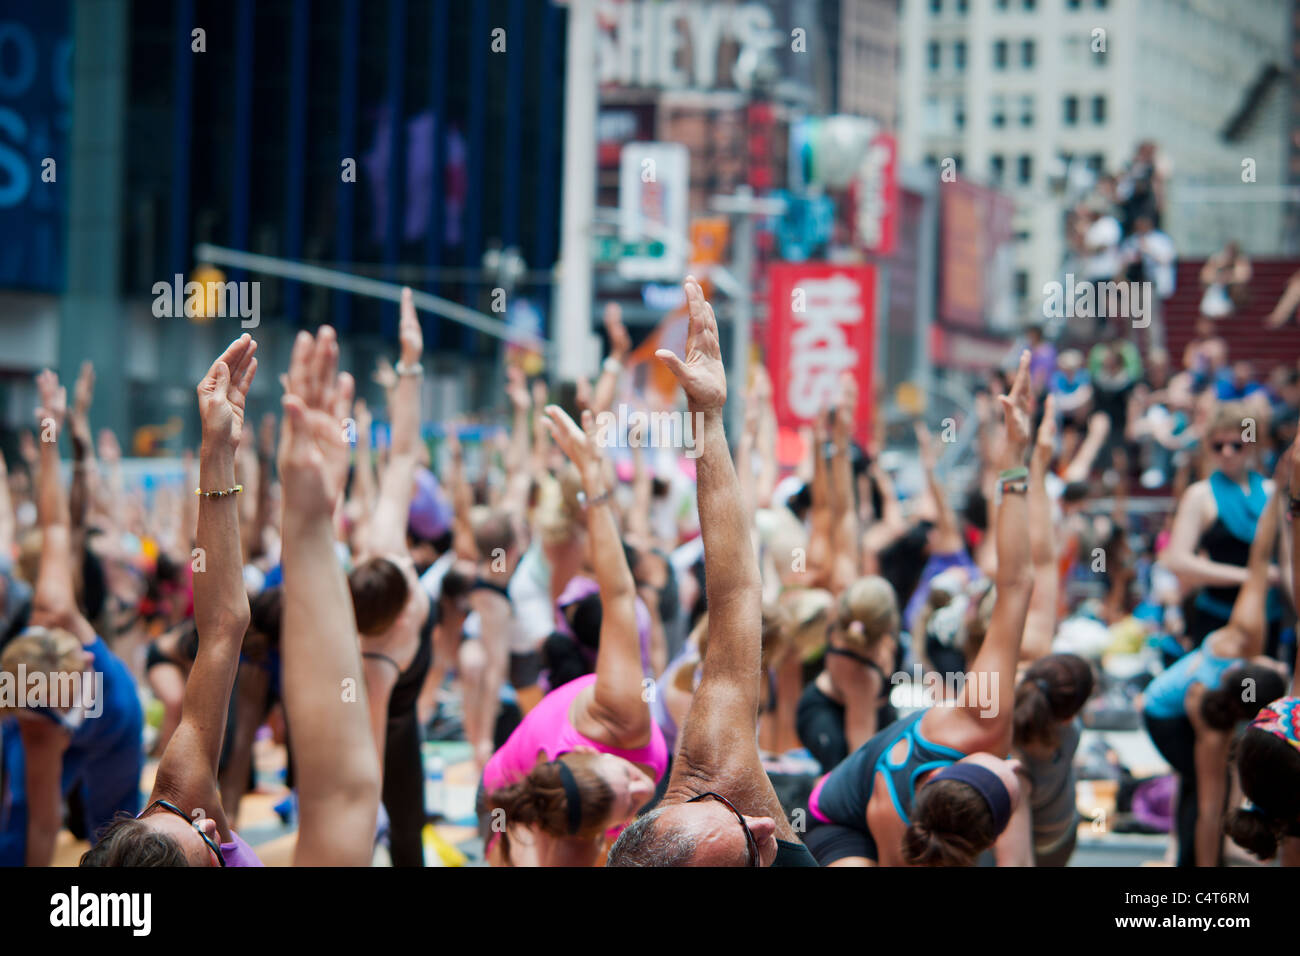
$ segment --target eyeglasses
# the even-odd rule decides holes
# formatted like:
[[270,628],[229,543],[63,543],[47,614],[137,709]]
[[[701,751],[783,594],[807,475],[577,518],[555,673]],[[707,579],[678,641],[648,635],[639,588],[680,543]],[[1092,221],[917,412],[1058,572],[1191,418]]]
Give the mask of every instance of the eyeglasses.
[[184,819],[194,828],[208,848],[214,853],[221,867],[225,867],[226,863],[219,845],[201,829],[198,821],[193,819],[177,806],[166,800],[160,799],[150,804],[138,817],[142,818],[157,806]]
[[759,850],[757,841],[745,820],[744,816],[731,802],[721,795],[715,792],[706,792],[690,799],[686,803],[692,803],[711,798],[716,799],[730,810],[738,819],[744,831],[748,855],[748,867],[760,867]]
[[1211,444],[1215,452],[1222,454],[1229,448],[1235,452],[1239,452],[1243,449],[1243,444],[1239,442],[1226,441],[1224,442],[1215,442]]

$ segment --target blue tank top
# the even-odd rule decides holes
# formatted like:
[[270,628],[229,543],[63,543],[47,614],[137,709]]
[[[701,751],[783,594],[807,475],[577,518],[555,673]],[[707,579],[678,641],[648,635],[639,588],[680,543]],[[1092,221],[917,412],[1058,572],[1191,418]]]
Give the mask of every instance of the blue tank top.
[[[928,741],[920,732],[920,723],[927,710],[921,710],[877,733],[827,775],[817,794],[815,813],[834,823],[861,829],[866,829],[865,815],[877,772],[882,772],[894,807],[903,823],[909,823],[918,777],[927,772],[949,766],[966,756],[963,752]],[[891,761],[891,752],[901,739],[907,741],[903,757],[897,762]]]
[[1212,689],[1217,688],[1224,674],[1234,666],[1244,663],[1241,658],[1220,658],[1209,654],[1208,650],[1200,649],[1188,653],[1159,675],[1149,684],[1145,692],[1145,713],[1153,718],[1168,719],[1185,716],[1185,699],[1188,688],[1195,682]]

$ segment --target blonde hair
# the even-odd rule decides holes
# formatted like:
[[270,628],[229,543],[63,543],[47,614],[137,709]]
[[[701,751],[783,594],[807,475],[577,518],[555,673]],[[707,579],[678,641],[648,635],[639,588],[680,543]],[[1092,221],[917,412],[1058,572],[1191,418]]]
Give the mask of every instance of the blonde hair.
[[17,575],[34,588],[37,580],[43,540],[43,534],[41,529],[37,527],[28,530],[19,540],[19,552],[16,562]]
[[788,590],[781,595],[780,602],[788,616],[787,625],[790,643],[794,646],[801,659],[807,660],[815,656],[825,645],[826,628],[835,599],[825,589],[804,588]]
[[968,610],[969,617],[966,624],[966,634],[963,652],[969,668],[981,649],[991,622],[994,604],[996,603],[996,587],[990,584],[973,608]]
[[[788,631],[789,616],[785,610],[777,604],[764,602],[762,609],[761,634],[761,669],[766,670],[783,659],[791,646]],[[688,641],[693,642],[698,651],[697,662],[702,663],[707,652],[708,640],[708,613],[704,612],[699,619],[688,637]],[[694,693],[694,668],[679,667],[672,684],[684,693]]]
[[545,543],[551,545],[561,545],[571,542],[583,527],[582,510],[578,496],[582,486],[575,468],[567,464],[552,478],[545,479],[542,483],[535,518],[540,535]]
[[1243,421],[1251,416],[1248,407],[1243,403],[1234,401],[1220,404],[1212,413],[1206,435],[1210,437],[1221,431],[1233,431],[1239,433],[1243,430]]
[[[41,672],[49,674],[68,673],[81,673],[85,668],[84,650],[80,640],[64,629],[34,626],[28,628],[6,646],[0,656],[0,673],[6,673],[16,677],[20,667],[28,673]],[[8,709],[0,696],[0,714]]]
[[861,652],[873,650],[884,637],[897,635],[900,621],[897,601],[893,588],[884,578],[872,575],[857,579],[842,593],[837,604],[835,622],[846,643]]

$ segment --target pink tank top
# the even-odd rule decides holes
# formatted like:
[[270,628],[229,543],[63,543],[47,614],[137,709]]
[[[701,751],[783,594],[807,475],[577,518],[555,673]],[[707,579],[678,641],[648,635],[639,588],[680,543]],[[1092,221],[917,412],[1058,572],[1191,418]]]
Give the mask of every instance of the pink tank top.
[[655,721],[650,719],[651,739],[647,745],[634,749],[617,748],[588,738],[578,732],[568,717],[574,698],[596,682],[596,674],[589,674],[569,682],[546,695],[528,714],[484,768],[483,785],[488,793],[523,779],[532,769],[539,753],[545,753],[547,759],[552,760],[580,746],[585,746],[649,767],[657,783],[661,779],[668,766],[668,749],[662,732]]

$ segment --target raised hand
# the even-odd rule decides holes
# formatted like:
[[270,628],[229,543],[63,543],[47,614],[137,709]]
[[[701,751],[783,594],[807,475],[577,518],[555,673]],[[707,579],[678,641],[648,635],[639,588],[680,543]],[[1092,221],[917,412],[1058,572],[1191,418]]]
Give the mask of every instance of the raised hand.
[[259,458],[269,460],[274,456],[276,447],[276,416],[270,412],[265,412],[262,418],[258,433],[258,452]]
[[459,437],[459,422],[449,422],[445,431],[444,442],[448,455],[452,461],[460,463],[463,459],[463,452]]
[[582,424],[580,428],[559,406],[549,405],[544,409],[547,416],[546,425],[555,442],[578,469],[586,493],[589,499],[606,491],[604,459],[598,446],[593,414],[585,408],[581,415]]
[[754,368],[750,399],[764,409],[772,399],[772,387],[771,380],[764,366],[759,365]]
[[[35,468],[38,457],[37,445],[32,433],[24,429],[19,432],[19,447],[20,455],[30,470]],[[37,416],[39,421],[41,416],[38,410]]]
[[1022,464],[1024,453],[1030,444],[1032,423],[1031,406],[1032,402],[1029,370],[1030,354],[1027,349],[1021,352],[1019,364],[1010,393],[999,397],[1004,419],[1006,448],[1005,453],[1008,459],[1014,459],[1013,465]]
[[622,320],[621,308],[617,302],[608,302],[605,307],[602,319],[610,341],[610,356],[621,362],[631,349],[631,341],[630,336]]
[[410,287],[403,287],[401,295],[399,336],[401,348],[400,361],[404,367],[412,366],[420,361],[423,349],[422,329],[413,302],[413,295]]
[[388,359],[382,356],[377,359],[375,369],[372,375],[372,381],[381,386],[387,394],[396,386],[398,379],[397,373]]
[[114,433],[109,429],[102,429],[98,437],[98,455],[105,465],[111,466],[119,462],[121,458],[121,449]]
[[203,444],[211,450],[225,449],[232,452],[238,448],[243,430],[247,394],[256,372],[257,360],[254,355],[258,344],[246,333],[231,343],[222,355],[216,359],[197,387]]
[[505,390],[514,410],[518,412],[526,412],[531,408],[532,402],[527,384],[526,377],[522,369],[516,365],[509,365],[506,370],[507,381]]
[[[36,416],[42,430],[42,440],[55,440],[61,430],[67,413],[67,397],[66,388],[60,385],[57,373],[45,368],[38,376],[36,380],[40,404],[36,410]],[[55,433],[47,439],[46,428],[51,422]]]
[[355,386],[350,374],[337,372],[338,346],[336,335],[331,327],[323,325],[315,338],[307,331],[299,332],[293,347],[282,403],[285,413],[281,434],[278,458],[283,490],[284,508],[300,516],[327,517],[332,515],[346,483],[350,451],[343,424],[352,408]]
[[1033,452],[1032,461],[1035,466],[1045,471],[1049,465],[1055,453],[1056,436],[1055,397],[1049,393],[1044,400],[1043,416],[1039,427]]
[[832,428],[832,436],[837,445],[846,446],[851,439],[856,414],[858,397],[858,386],[855,376],[850,372],[845,372],[840,376],[839,389],[839,398],[833,413]]
[[354,406],[353,416],[356,424],[356,435],[361,436],[370,436],[373,423],[373,417],[366,401],[362,398],[356,398]]
[[92,402],[95,379],[93,363],[88,360],[82,363],[74,389],[74,400],[70,423],[76,438],[88,447],[91,441],[91,434],[89,420],[89,411]]
[[916,421],[914,430],[918,446],[918,452],[923,469],[927,472],[933,472],[937,464],[937,457],[935,452],[931,434],[923,421]]
[[684,360],[668,349],[658,349],[655,354],[672,372],[686,393],[690,407],[694,410],[720,409],[725,405],[727,390],[725,371],[721,358],[717,324],[712,308],[705,299],[701,288],[693,276],[688,276],[684,283],[688,312],[688,332]]

